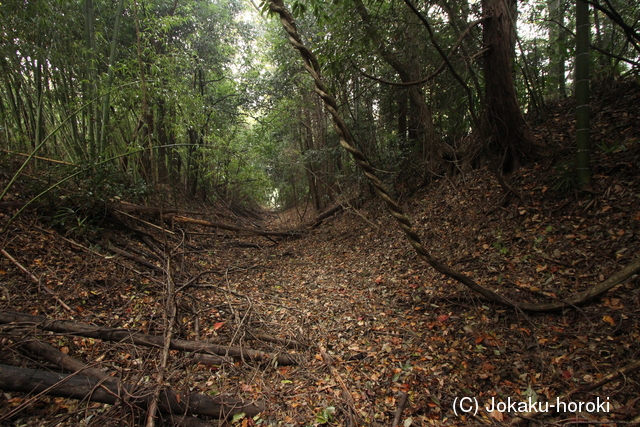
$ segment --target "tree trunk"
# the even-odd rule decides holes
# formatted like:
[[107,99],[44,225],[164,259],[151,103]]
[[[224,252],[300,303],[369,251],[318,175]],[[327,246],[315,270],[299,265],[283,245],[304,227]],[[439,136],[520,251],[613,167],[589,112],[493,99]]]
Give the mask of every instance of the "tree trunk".
[[591,181],[590,158],[590,105],[589,70],[590,55],[589,51],[590,33],[589,4],[583,0],[576,0],[576,69],[575,74],[576,118],[576,141],[577,145],[576,168],[576,176],[579,186],[583,189],[589,186]]
[[[149,335],[125,329],[118,329],[101,327],[64,320],[52,320],[42,316],[35,316],[14,312],[2,311],[0,315],[0,323],[14,323],[12,322],[35,324],[45,330],[56,332],[73,334],[91,338],[95,338],[107,341],[127,342],[139,345],[162,348],[164,344],[164,336]],[[238,347],[229,347],[197,341],[191,341],[180,339],[171,339],[170,348],[174,350],[222,355],[242,359],[261,361],[275,360],[279,365],[288,365],[297,364],[296,355],[290,354],[271,354],[260,351]]]
[[[83,98],[86,104],[91,102],[96,92],[96,78],[95,49],[94,6],[92,0],[85,0],[84,5],[85,31],[84,35],[85,39],[85,51],[86,75],[83,92]],[[92,160],[96,159],[97,151],[95,128],[95,107],[92,103],[83,112],[85,119],[86,127],[85,136],[88,146],[89,155]]]
[[119,34],[121,17],[124,11],[124,0],[119,0],[115,20],[110,52],[108,67],[108,74],[106,88],[107,93],[104,97],[102,107],[102,118],[98,144],[99,156],[106,157],[105,151],[106,147],[105,139],[109,120],[110,94],[114,79],[114,66],[116,61],[117,45]]
[[145,63],[143,57],[142,34],[142,30],[138,12],[138,0],[133,0],[133,9],[136,37],[137,58],[139,69],[142,98],[142,102],[141,106],[142,112],[142,120],[144,124],[142,127],[142,147],[146,146],[149,150],[142,152],[142,170],[147,182],[157,183],[157,178],[155,173],[153,143],[153,114],[150,109],[149,102],[149,97],[146,79]]
[[511,172],[533,157],[534,152],[532,132],[525,120],[518,104],[513,73],[514,53],[516,35],[515,24],[517,16],[516,0],[483,0],[482,5],[485,18],[483,30],[483,39],[485,46],[489,48],[484,60],[485,90],[485,101],[483,121],[483,136],[489,148],[490,154],[500,156],[499,164],[504,172]]
[[549,38],[551,50],[549,69],[549,75],[547,93],[550,98],[566,98],[566,93],[565,64],[566,60],[566,30],[563,28],[565,24],[565,5],[564,0],[547,0],[550,21],[549,32]]
[[[111,381],[106,381],[75,374],[69,375],[5,365],[0,365],[0,389],[10,391],[17,391],[27,393],[44,393],[56,396],[114,404],[121,400],[126,400],[131,404],[146,409],[150,402],[150,394],[145,394],[138,397],[139,393],[135,393],[134,387],[126,384],[119,385]],[[260,404],[247,403],[238,399],[227,397],[210,397],[203,394],[194,393],[187,396],[181,396],[168,389],[163,389],[157,402],[162,412],[179,415],[187,413],[202,415],[219,418],[243,412],[249,416],[253,416],[263,411],[264,407]]]
[[[405,128],[408,133],[408,142],[412,143],[412,149],[422,154],[424,161],[427,157],[433,162],[440,147],[440,142],[433,124],[431,109],[426,100],[421,86],[413,85],[408,88],[400,90],[399,99],[399,117],[398,128],[401,141],[405,134]],[[355,0],[356,10],[366,27],[367,34],[373,41],[379,54],[386,63],[394,69],[402,82],[406,83],[419,80],[421,76],[421,67],[416,57],[409,61],[402,61],[389,47],[374,25],[370,14],[362,0]],[[407,98],[409,105],[408,110],[406,104]]]

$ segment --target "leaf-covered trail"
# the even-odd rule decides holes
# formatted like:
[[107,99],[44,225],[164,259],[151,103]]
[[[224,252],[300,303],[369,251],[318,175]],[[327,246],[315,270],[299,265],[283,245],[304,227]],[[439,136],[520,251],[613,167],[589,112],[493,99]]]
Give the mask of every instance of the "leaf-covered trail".
[[[277,328],[309,344],[313,355],[308,365],[283,369],[280,382],[269,379],[273,418],[294,425],[307,425],[327,407],[337,408],[334,425],[390,425],[396,410],[398,392],[408,392],[410,399],[402,419],[415,425],[458,425],[509,420],[510,414],[478,412],[475,419],[453,413],[455,398],[473,397],[482,403],[516,401],[552,401],[637,359],[639,331],[634,307],[625,305],[624,300],[638,301],[638,292],[631,283],[620,286],[597,304],[561,313],[530,316],[485,303],[467,290],[431,272],[416,256],[385,214],[375,208],[364,213],[368,220],[349,212],[302,239],[270,249],[265,260],[266,271],[240,281],[240,289],[264,301],[292,308],[282,312]],[[528,201],[504,208],[491,176],[471,173],[462,190],[451,182],[410,207],[414,214],[422,213],[421,222],[430,227],[419,230],[430,237],[430,244],[458,268],[513,298],[539,299],[542,294],[554,296],[570,295],[602,280],[638,253],[637,225],[632,202],[616,204],[616,214],[620,221],[612,226],[604,215],[613,209],[606,199],[585,214],[584,207],[574,206],[571,213],[555,214],[567,200],[543,198],[549,186],[527,184],[528,179],[540,177],[533,171],[522,173],[522,188],[530,187]],[[626,394],[638,389],[635,381],[610,383],[592,393],[579,394],[572,399],[585,402],[608,398],[615,411],[579,414],[585,419],[606,421],[626,418],[634,412],[634,399]],[[334,361],[335,372],[326,366],[317,348],[326,348]],[[614,184],[609,192],[614,201],[620,198],[612,194],[624,190]],[[344,397],[341,379],[352,397],[352,404]],[[552,420],[569,415],[549,413]],[[598,184],[610,184],[603,176]]]
[[[215,233],[192,225],[167,236],[177,288],[206,271],[210,272],[178,294],[179,324],[176,337],[206,339],[273,352],[297,352],[303,357],[300,366],[254,365],[240,362],[212,367],[193,362],[189,355],[172,353],[167,384],[177,389],[266,401],[267,410],[257,420],[242,420],[237,423],[291,426],[319,424],[389,426],[397,410],[399,392],[410,396],[401,421],[406,425],[467,425],[508,419],[515,414],[478,412],[474,419],[453,412],[455,398],[474,397],[481,403],[516,401],[550,401],[594,383],[640,357],[637,277],[616,288],[594,304],[560,313],[528,316],[490,304],[428,269],[414,254],[392,221],[374,200],[358,212],[350,211],[329,219],[300,238],[274,242],[264,238]],[[445,182],[415,196],[407,208],[416,220],[418,230],[439,258],[513,299],[567,296],[601,281],[632,260],[640,251],[638,236],[640,221],[636,205],[640,189],[635,173],[620,165],[620,156],[611,155],[604,159],[593,189],[600,195],[594,202],[583,202],[551,187],[557,178],[535,166],[511,178],[527,198],[505,205],[497,184],[488,172],[478,171]],[[3,309],[161,334],[164,329],[163,306],[165,277],[118,257],[101,257],[99,247],[80,246],[56,234],[23,221],[12,230],[6,249],[76,311],[70,315],[14,267],[3,264]],[[157,369],[158,351],[87,339],[41,334],[43,338],[86,362],[101,361],[100,368],[117,377],[138,382],[143,389],[151,384]],[[612,408],[606,413],[582,413],[578,416],[595,421],[630,420],[636,418],[637,372],[586,393],[575,393],[571,400],[585,403],[608,398]],[[6,333],[3,361],[15,359],[19,352],[15,336]],[[65,404],[67,425],[73,425],[87,409],[81,404]],[[97,424],[114,418],[98,404],[90,404]],[[114,241],[127,240],[127,233],[112,230]],[[568,419],[570,414],[549,414],[543,420]],[[287,349],[287,339],[305,344],[296,350]],[[4,405],[9,409],[23,401],[13,396]],[[129,250],[144,246],[129,237]],[[136,423],[119,415],[119,424]],[[264,334],[284,340],[274,344]]]
[[[326,424],[333,426],[390,426],[397,410],[399,393],[408,393],[409,399],[400,421],[406,425],[470,425],[509,420],[513,413],[479,411],[475,417],[454,413],[453,404],[462,397],[475,397],[483,407],[494,401],[550,401],[593,383],[640,358],[640,327],[637,314],[640,297],[635,278],[619,286],[594,304],[560,313],[529,316],[490,304],[434,272],[417,259],[402,234],[374,200],[357,212],[349,210],[328,220],[299,239],[272,240],[189,226],[166,237],[171,249],[174,279],[178,288],[205,271],[209,272],[178,294],[179,326],[176,337],[209,340],[272,352],[292,352],[302,355],[298,366],[257,365],[239,362],[213,367],[197,363],[184,353],[171,353],[167,384],[176,389],[265,401],[267,409],[259,418],[236,421],[245,425],[302,426]],[[415,196],[407,207],[415,219],[418,230],[438,257],[511,298],[537,300],[546,296],[564,297],[603,280],[639,254],[640,219],[635,202],[640,195],[639,181],[612,156],[593,186],[600,196],[595,203],[582,202],[552,188],[555,177],[535,166],[511,178],[527,197],[504,206],[496,181],[484,170],[447,181]],[[22,222],[23,229],[13,229],[7,249],[75,311],[71,316],[15,269],[3,264],[4,287],[3,309],[163,334],[164,277],[120,257],[100,257],[101,248],[78,247],[58,235]],[[40,337],[88,363],[98,360],[100,368],[117,377],[138,383],[142,390],[150,386],[157,373],[158,350],[43,333]],[[637,372],[586,393],[574,393],[571,401],[590,402],[608,398],[611,405],[608,413],[581,413],[578,417],[595,421],[631,420],[637,417]],[[98,404],[90,404],[93,423],[131,425],[137,421]],[[87,411],[84,403],[65,404],[58,425],[75,425]],[[19,355],[14,335],[6,335],[3,362]],[[541,418],[545,422],[568,419],[576,415],[550,413]],[[3,404],[9,409],[23,401],[16,396]],[[129,237],[129,249],[145,247]],[[293,351],[286,340],[304,344]],[[43,406],[43,415],[50,419],[51,406]],[[60,400],[52,401],[60,418]],[[286,227],[285,215],[276,223]],[[282,339],[277,343],[263,335]]]
[[[52,229],[46,212],[24,216],[4,234],[2,248],[38,279],[38,284],[4,257],[0,261],[0,309],[160,335],[166,330],[165,309],[168,270],[177,289],[178,324],[173,336],[267,351],[297,353],[302,363],[291,366],[234,362],[208,367],[188,353],[172,351],[164,383],[176,390],[265,401],[267,410],[255,419],[237,419],[236,426],[390,426],[398,409],[400,392],[409,394],[399,425],[477,425],[510,421],[523,408],[514,406],[490,413],[482,409],[493,402],[555,402],[570,393],[568,402],[609,403],[606,411],[546,411],[537,419],[544,425],[573,423],[583,420],[615,426],[615,422],[639,421],[638,397],[640,376],[636,370],[608,381],[611,374],[640,360],[640,290],[635,276],[588,305],[555,313],[528,315],[491,304],[429,269],[416,255],[379,202],[371,200],[359,211],[348,210],[327,220],[298,239],[260,237],[167,220],[155,214],[110,218],[94,236],[71,236]],[[506,199],[495,179],[483,169],[443,179],[403,200],[406,209],[433,255],[512,300],[545,301],[563,299],[605,280],[640,254],[640,180],[636,171],[640,161],[636,112],[640,95],[636,92],[602,101],[606,109],[595,109],[594,142],[604,148],[594,153],[593,198],[570,192],[570,175],[557,160],[531,165],[507,177],[520,196]],[[53,367],[24,352],[20,342],[33,336],[148,393],[157,377],[161,350],[9,326],[0,327],[0,363],[40,369]],[[1,425],[117,426],[141,424],[140,414],[124,404],[112,406],[44,397],[32,400],[20,394],[4,392],[0,398]],[[545,127],[536,130],[537,137],[551,145],[560,144],[558,156],[571,157],[569,142],[574,131],[565,106],[550,114]],[[94,239],[106,240],[157,265],[151,269],[93,243]],[[464,397],[477,399],[481,410],[473,416],[454,412],[454,404]],[[202,218],[256,229],[251,219],[226,217],[213,210]],[[273,228],[295,228],[294,212],[272,219]],[[139,236],[154,237],[159,250],[155,255]],[[72,309],[70,313],[40,286],[45,285]],[[0,211],[0,221],[6,221],[12,212]]]

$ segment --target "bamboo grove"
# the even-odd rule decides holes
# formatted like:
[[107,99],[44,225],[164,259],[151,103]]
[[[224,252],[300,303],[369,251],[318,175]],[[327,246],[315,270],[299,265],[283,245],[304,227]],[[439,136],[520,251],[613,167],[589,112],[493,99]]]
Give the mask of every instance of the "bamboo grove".
[[[232,0],[79,0],[67,1],[41,0],[34,2],[0,2],[0,140],[3,162],[23,162],[24,155],[35,154],[34,166],[53,170],[61,178],[84,167],[90,172],[92,185],[115,197],[119,191],[106,189],[116,176],[127,191],[144,193],[160,188],[206,200],[221,199],[229,203],[291,206],[307,200],[319,210],[333,203],[340,194],[352,188],[367,188],[352,162],[341,150],[329,118],[275,20],[267,16],[265,4]],[[545,117],[547,103],[575,95],[593,85],[637,75],[640,39],[635,24],[640,13],[637,3],[626,0],[571,3],[559,0],[517,2],[510,0],[442,0],[435,2],[349,0],[337,2],[291,1],[290,5],[302,35],[318,54],[323,72],[358,147],[383,172],[382,177],[398,193],[446,174],[488,163],[500,175],[530,161],[547,148],[531,139],[529,123]],[[588,185],[588,113],[582,116],[576,171],[580,185]],[[580,6],[581,26],[576,26],[575,6]]]

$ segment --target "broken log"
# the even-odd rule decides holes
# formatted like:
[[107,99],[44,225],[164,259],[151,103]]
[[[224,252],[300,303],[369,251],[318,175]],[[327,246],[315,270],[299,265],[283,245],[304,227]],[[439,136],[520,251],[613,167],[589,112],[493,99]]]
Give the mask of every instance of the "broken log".
[[98,380],[112,383],[116,385],[117,380],[99,369],[91,367],[80,361],[64,353],[50,345],[36,339],[28,339],[20,344],[22,347],[33,355],[48,361],[54,364],[63,370],[70,372],[80,372],[85,376]]
[[[108,375],[104,372],[96,368],[90,366],[81,361],[61,352],[60,350],[48,344],[35,339],[28,339],[20,344],[22,347],[33,355],[53,363],[60,368],[65,371],[83,375],[102,382],[108,384],[110,389],[120,389],[120,384],[118,380]],[[180,427],[201,427],[208,426],[209,424],[195,417],[184,414],[175,415],[170,414],[173,426]],[[220,356],[200,355],[210,357],[218,357]]]
[[286,339],[280,338],[266,334],[255,332],[249,331],[250,337],[260,341],[264,341],[280,345],[284,347],[295,349],[306,349],[310,347],[299,342],[292,339]]
[[203,212],[193,211],[182,209],[172,208],[152,207],[136,205],[131,203],[124,202],[120,202],[115,206],[117,210],[128,212],[149,213],[162,215],[179,213],[193,215],[207,215]]
[[338,204],[334,206],[319,214],[307,227],[314,228],[321,224],[323,220],[328,218],[344,210],[344,206],[342,204]]
[[[58,333],[63,333],[110,341],[123,342],[152,347],[164,348],[164,336],[150,335],[130,330],[101,327],[64,320],[52,320],[42,316],[36,316],[13,312],[5,311],[0,313],[0,323],[23,323],[34,324],[46,330]],[[288,353],[274,354],[240,347],[224,346],[198,341],[191,341],[180,339],[171,339],[170,348],[174,350],[227,356],[242,360],[246,359],[261,362],[275,361],[280,365],[290,365],[298,363],[296,356]]]
[[92,243],[97,244],[103,247],[109,251],[134,261],[146,267],[159,272],[165,272],[162,268],[150,262],[145,259],[130,253],[115,246],[107,242],[103,242],[97,239],[89,238],[88,240]]
[[[108,240],[113,243],[121,247],[130,252],[138,255],[144,258],[153,258],[161,263],[164,262],[164,257],[160,257],[154,252],[149,253],[142,250],[138,248],[134,245],[127,241],[123,239],[118,238],[114,236],[109,236]],[[148,236],[140,236],[143,238]]]
[[[136,395],[136,391],[132,385],[118,383],[118,385],[81,375],[75,374],[68,375],[64,374],[17,367],[6,365],[0,365],[0,389],[7,391],[14,391],[28,393],[43,393],[54,396],[113,404],[125,399],[130,404],[146,409],[151,399],[151,394]],[[206,395],[196,393],[184,396],[175,393],[169,389],[165,389],[161,392],[158,404],[161,411],[168,414],[190,414],[221,418],[243,412],[249,416],[254,416],[263,411],[265,406],[261,403],[248,403],[239,399],[221,396],[210,397]]]
[[156,271],[163,272],[165,271],[162,268],[140,257],[130,253],[115,246],[108,243],[105,246],[107,250],[124,257],[132,260],[144,266]]
[[361,198],[355,197],[343,203],[339,203],[332,207],[322,212],[312,221],[305,226],[310,228],[314,228],[318,226],[326,219],[343,211],[348,207],[352,207],[356,208],[361,205]]
[[233,359],[221,356],[208,354],[203,354],[197,353],[193,355],[193,361],[196,363],[200,363],[204,365],[211,366],[218,366],[222,365],[226,363],[233,363]]
[[241,233],[245,233],[262,236],[287,237],[299,237],[302,233],[299,231],[269,231],[253,229],[231,226],[226,224],[213,222],[180,216],[176,215],[171,218],[176,222],[187,223],[226,230]]

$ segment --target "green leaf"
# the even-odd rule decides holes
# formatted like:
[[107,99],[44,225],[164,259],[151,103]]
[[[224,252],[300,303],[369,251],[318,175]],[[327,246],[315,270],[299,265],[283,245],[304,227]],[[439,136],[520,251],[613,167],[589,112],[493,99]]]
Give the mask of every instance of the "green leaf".
[[236,413],[232,418],[231,422],[234,423],[235,423],[245,418],[246,416],[246,414],[244,413]]
[[333,415],[335,412],[335,407],[331,406],[325,408],[321,411],[316,414],[315,420],[316,422],[321,424],[325,424],[329,422],[333,419]]

